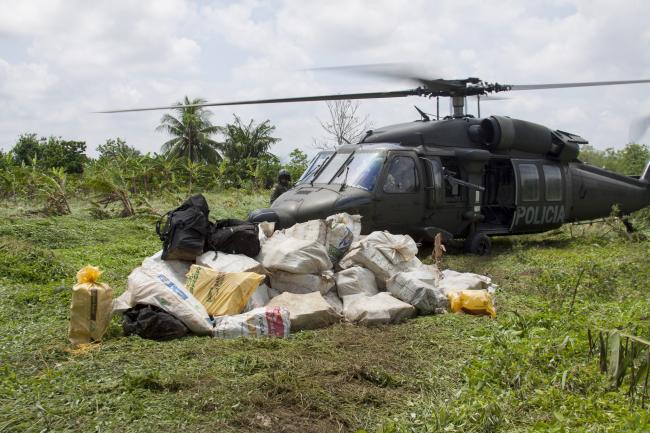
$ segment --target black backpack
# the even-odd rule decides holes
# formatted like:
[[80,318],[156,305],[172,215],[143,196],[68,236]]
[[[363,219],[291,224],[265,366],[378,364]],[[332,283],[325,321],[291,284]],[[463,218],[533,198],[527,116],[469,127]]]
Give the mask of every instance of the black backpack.
[[224,252],[230,254],[243,254],[250,257],[254,257],[258,255],[260,251],[260,244],[258,234],[258,225],[241,220],[233,219],[225,219],[223,220],[218,220],[213,224],[208,241],[208,248],[211,250]]
[[[181,206],[161,217],[156,226],[156,231],[163,243],[162,260],[172,259],[194,261],[196,257],[204,252],[207,237],[209,230],[209,223],[208,218],[209,208],[203,195],[197,194],[186,200]],[[161,231],[162,219],[167,216],[166,223]]]

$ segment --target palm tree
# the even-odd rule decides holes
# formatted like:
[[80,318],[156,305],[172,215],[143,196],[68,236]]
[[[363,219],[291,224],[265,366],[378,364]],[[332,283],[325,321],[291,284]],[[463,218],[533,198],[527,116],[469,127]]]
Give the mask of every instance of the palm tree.
[[219,128],[225,138],[224,142],[219,143],[219,148],[224,156],[231,161],[236,161],[248,158],[258,158],[267,154],[271,145],[281,140],[271,136],[276,127],[271,125],[269,119],[263,122],[255,125],[252,119],[247,125],[242,124],[241,120],[236,114],[234,123],[228,124],[223,128]]
[[194,162],[218,163],[221,158],[217,150],[219,144],[210,138],[214,134],[222,129],[212,124],[209,119],[212,113],[201,107],[192,106],[205,103],[204,99],[198,98],[191,100],[185,95],[184,101],[174,104],[179,107],[172,109],[178,114],[177,118],[170,114],[163,114],[160,125],[155,130],[167,132],[173,138],[162,145],[162,151],[169,157],[182,157]]

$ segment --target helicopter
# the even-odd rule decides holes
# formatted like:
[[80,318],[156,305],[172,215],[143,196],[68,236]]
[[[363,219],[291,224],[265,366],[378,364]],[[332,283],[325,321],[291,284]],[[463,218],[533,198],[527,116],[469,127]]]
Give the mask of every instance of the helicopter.
[[[272,221],[280,228],[342,212],[362,215],[362,235],[378,230],[410,235],[417,240],[432,241],[439,233],[445,242],[464,238],[464,250],[481,255],[491,253],[491,236],[539,233],[557,228],[564,224],[609,216],[616,205],[622,218],[650,204],[650,161],[641,176],[629,177],[590,165],[578,159],[580,146],[589,142],[578,135],[527,121],[503,116],[480,117],[480,100],[496,93],[531,90],[650,83],[648,79],[638,80],[516,85],[485,82],[478,78],[454,79],[429,79],[379,67],[366,65],[357,67],[329,68],[324,69],[350,69],[398,78],[407,78],[420,84],[416,88],[394,91],[322,95],[195,104],[199,107],[342,100],[392,98],[413,96],[437,99],[436,119],[415,106],[421,118],[412,122],[376,128],[368,131],[357,143],[344,144],[335,150],[317,153],[293,188],[276,199],[269,208],[252,210],[247,218],[252,222]],[[452,112],[441,119],[439,113],[439,98],[450,98]],[[467,97],[477,97],[478,118],[466,113]],[[144,111],[177,108],[170,106],[105,111],[110,112]]]

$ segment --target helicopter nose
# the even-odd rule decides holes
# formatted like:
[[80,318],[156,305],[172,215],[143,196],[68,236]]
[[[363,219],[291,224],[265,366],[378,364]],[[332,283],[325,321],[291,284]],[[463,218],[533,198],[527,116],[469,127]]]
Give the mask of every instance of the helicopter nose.
[[296,220],[292,213],[282,209],[263,208],[254,210],[249,213],[247,218],[249,222],[257,223],[264,222],[274,222],[276,229],[288,228],[295,224]]

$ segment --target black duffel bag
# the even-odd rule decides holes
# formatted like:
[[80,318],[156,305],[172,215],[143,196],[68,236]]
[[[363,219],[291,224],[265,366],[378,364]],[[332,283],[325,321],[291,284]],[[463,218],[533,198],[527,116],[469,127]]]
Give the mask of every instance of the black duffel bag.
[[[156,225],[156,231],[163,243],[162,260],[185,260],[192,261],[204,252],[209,229],[209,223],[208,218],[209,208],[203,195],[198,194],[189,198],[179,207],[162,216]],[[162,220],[167,217],[164,226],[161,230]]]
[[208,242],[208,249],[223,252],[230,254],[243,254],[250,257],[254,257],[258,255],[260,251],[260,245],[257,225],[249,222],[235,219],[226,219],[222,220],[217,220],[212,226]]
[[125,336],[136,334],[143,338],[155,340],[169,340],[183,337],[191,333],[189,330],[178,318],[153,305],[138,304],[131,308],[125,311],[123,315],[122,324]]

